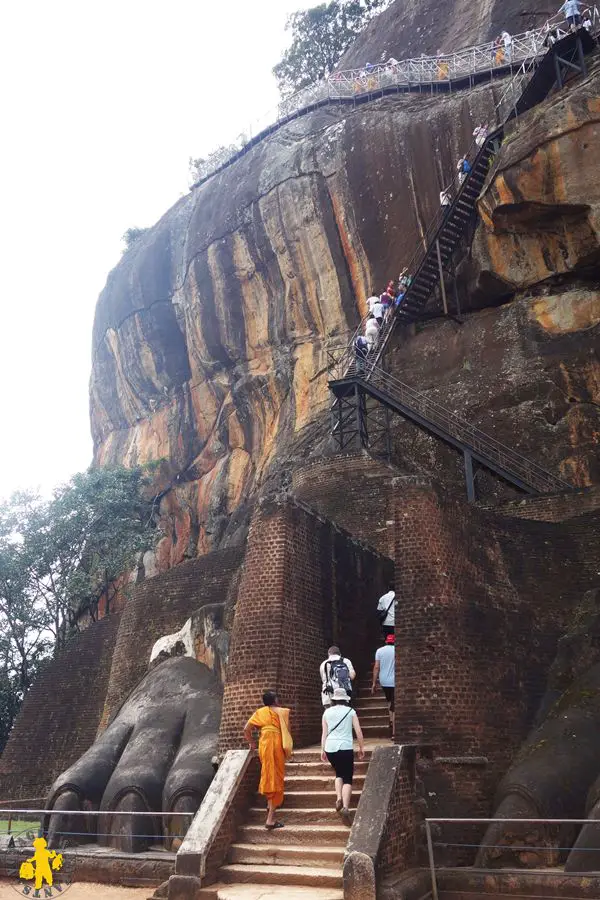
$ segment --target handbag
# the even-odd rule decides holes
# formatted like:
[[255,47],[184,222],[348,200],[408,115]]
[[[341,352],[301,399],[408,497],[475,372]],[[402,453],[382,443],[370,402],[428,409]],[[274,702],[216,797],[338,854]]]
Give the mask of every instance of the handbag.
[[278,710],[277,714],[279,718],[282,738],[282,743],[285,759],[289,760],[293,753],[293,740],[288,727],[284,716],[282,712]]
[[383,624],[392,606],[395,602],[395,595],[391,601],[387,609],[385,610],[377,610],[377,613],[380,623]]

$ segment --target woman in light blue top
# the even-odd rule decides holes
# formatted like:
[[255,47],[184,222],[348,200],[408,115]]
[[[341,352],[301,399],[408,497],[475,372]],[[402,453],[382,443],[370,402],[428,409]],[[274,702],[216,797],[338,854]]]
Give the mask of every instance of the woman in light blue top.
[[351,799],[354,764],[353,730],[359,744],[359,759],[364,760],[364,740],[357,714],[349,705],[350,698],[343,688],[335,688],[332,697],[332,706],[325,710],[322,720],[321,758],[323,762],[329,761],[335,771],[336,811],[341,812],[344,817],[348,818]]

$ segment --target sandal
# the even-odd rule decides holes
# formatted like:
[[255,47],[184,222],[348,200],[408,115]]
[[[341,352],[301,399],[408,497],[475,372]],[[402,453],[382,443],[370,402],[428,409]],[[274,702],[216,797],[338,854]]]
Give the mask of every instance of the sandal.
[[277,822],[273,824],[266,824],[265,827],[267,830],[271,830],[283,828],[284,824],[281,822]]
[[339,799],[337,801],[336,799],[335,809],[337,813],[341,812],[343,805],[343,800]]

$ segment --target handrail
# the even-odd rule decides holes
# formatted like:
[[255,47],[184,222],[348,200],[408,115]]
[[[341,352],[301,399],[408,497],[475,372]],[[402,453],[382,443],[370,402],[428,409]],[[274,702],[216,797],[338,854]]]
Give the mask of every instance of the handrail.
[[[530,825],[589,825],[595,822],[591,819],[566,818],[562,819],[542,818],[482,818],[473,818],[425,817],[425,827],[431,885],[432,900],[438,900],[439,896],[435,863],[433,851],[433,842],[431,828],[431,824],[492,824],[496,823]],[[552,875],[557,873],[546,870],[524,869],[514,870],[501,868],[496,870],[498,874],[502,873],[508,875],[520,873]],[[541,849],[548,849],[544,847],[538,848],[528,845],[528,850]],[[583,873],[561,873],[562,875],[567,874],[577,876]],[[585,875],[589,877],[592,873],[586,871]]]
[[[240,143],[232,146],[231,151],[207,169],[192,187],[197,187],[232,163],[250,147],[285,122],[328,102],[350,100],[366,95],[377,94],[388,88],[413,89],[425,85],[438,85],[466,79],[485,72],[512,70],[515,64],[538,57],[546,52],[545,42],[549,33],[558,29],[565,20],[557,13],[540,27],[512,36],[509,52],[492,41],[447,54],[411,58],[403,61],[335,72],[326,78],[298,91],[282,101],[273,109],[248,125],[242,132]],[[585,9],[596,31],[600,22],[598,7],[594,5]],[[499,49],[503,55],[497,56]]]
[[[363,364],[356,360],[343,370],[341,378],[361,378],[366,386],[371,385],[425,418],[433,425],[440,427],[451,437],[469,444],[473,451],[480,453],[506,470],[511,472],[537,489],[545,490],[549,489],[562,490],[572,489],[570,485],[490,435],[482,431],[421,392],[412,388],[370,362],[368,358]],[[339,380],[333,376],[332,380]]]

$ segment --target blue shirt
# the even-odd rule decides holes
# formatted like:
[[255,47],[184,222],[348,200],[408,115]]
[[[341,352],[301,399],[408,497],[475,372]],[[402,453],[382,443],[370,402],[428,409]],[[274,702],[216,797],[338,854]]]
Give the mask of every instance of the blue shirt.
[[375,659],[380,663],[379,680],[381,686],[390,688],[395,686],[395,646],[391,644],[387,644],[376,651]]

